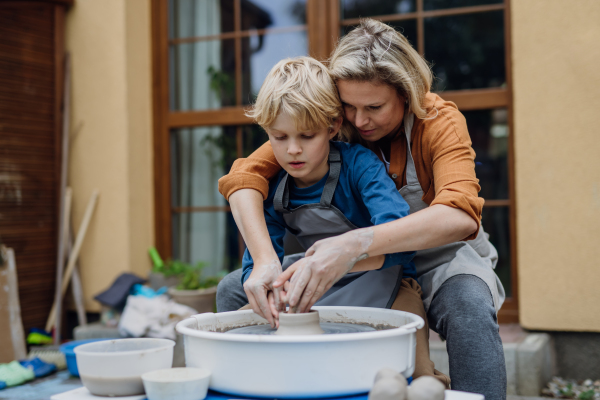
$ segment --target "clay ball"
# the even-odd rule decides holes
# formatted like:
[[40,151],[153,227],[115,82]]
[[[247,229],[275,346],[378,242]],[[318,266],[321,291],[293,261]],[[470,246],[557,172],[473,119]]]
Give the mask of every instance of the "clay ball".
[[423,376],[413,381],[408,389],[408,400],[444,400],[445,396],[445,386],[440,381],[433,377],[429,376]]
[[400,380],[394,377],[384,377],[376,381],[368,396],[368,400],[406,400],[407,396],[407,385]]
[[395,378],[400,377],[406,381],[404,377],[398,372],[391,368],[387,368],[387,367],[379,370],[375,376],[374,382],[376,382],[384,378]]

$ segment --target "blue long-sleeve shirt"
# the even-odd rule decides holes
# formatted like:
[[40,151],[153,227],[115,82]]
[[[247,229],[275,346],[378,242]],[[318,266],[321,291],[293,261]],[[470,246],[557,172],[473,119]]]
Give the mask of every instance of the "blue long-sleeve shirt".
[[[387,173],[384,165],[374,153],[360,145],[340,142],[330,142],[330,145],[335,146],[340,152],[342,162],[339,180],[331,204],[339,209],[350,222],[359,228],[377,225],[396,220],[408,215],[409,207],[396,188],[394,183]],[[272,243],[281,263],[284,256],[283,240],[287,226],[281,213],[275,211],[273,201],[276,189],[286,172],[283,170],[270,181],[268,198],[263,203],[266,222]],[[289,194],[289,207],[292,209],[305,204],[319,203],[328,173],[317,184],[304,188],[298,188],[291,182]],[[403,276],[416,278],[416,270],[412,258],[416,252],[401,252],[386,255],[382,269],[401,264],[403,265]],[[242,283],[249,277],[253,267],[253,260],[247,248],[242,261],[243,270]]]

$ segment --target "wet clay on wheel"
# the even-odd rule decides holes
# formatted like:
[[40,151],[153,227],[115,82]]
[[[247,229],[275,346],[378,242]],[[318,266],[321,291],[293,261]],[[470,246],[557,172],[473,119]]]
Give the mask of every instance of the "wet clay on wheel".
[[324,332],[320,325],[320,320],[318,311],[311,311],[307,313],[279,313],[279,327],[275,334],[278,335],[319,335],[324,333]]

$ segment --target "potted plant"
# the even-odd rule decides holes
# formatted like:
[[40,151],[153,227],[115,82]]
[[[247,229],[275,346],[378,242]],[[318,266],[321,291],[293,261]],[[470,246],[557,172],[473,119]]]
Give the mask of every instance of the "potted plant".
[[168,292],[177,303],[183,304],[195,309],[198,313],[213,312],[216,304],[216,298],[217,286],[220,279],[214,276],[202,277],[202,271],[206,264],[201,262],[194,265],[187,264],[180,261],[176,261],[177,267],[181,269],[179,284],[169,288]]
[[200,313],[214,311],[216,300],[216,287],[220,281],[220,277],[211,276],[207,277],[202,276],[202,271],[206,263],[199,262],[195,266],[179,260],[169,260],[164,262],[155,247],[149,248],[149,254],[152,260],[153,267],[148,279],[151,287],[156,290],[164,286],[170,287],[168,292],[174,300],[178,303],[186,305],[194,309]]
[[180,278],[184,271],[185,266],[181,263],[177,261],[172,261],[170,260],[165,263],[160,256],[156,248],[152,247],[148,250],[153,266],[148,278],[148,283],[152,289],[157,290],[164,286],[169,287],[178,285],[181,279]]

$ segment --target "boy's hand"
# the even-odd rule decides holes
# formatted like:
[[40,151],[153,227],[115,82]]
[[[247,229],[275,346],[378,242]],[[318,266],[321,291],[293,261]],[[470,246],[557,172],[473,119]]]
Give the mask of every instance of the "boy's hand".
[[[258,263],[256,262],[250,275],[243,286],[249,302],[254,312],[267,320],[272,327],[276,327],[277,324],[278,312],[281,308],[281,303],[279,293],[281,288],[274,288],[273,283],[282,272],[282,268],[278,258],[266,263]],[[268,298],[270,292],[272,294],[271,299]]]
[[367,228],[351,231],[341,235],[318,241],[306,251],[306,257],[296,262],[282,273],[272,285],[276,288],[281,288],[285,281],[290,281],[290,287],[285,299],[289,304],[290,308],[296,307],[297,311],[301,313],[306,312],[338,281],[353,268],[356,263],[368,257],[366,251],[372,237],[372,230]]

